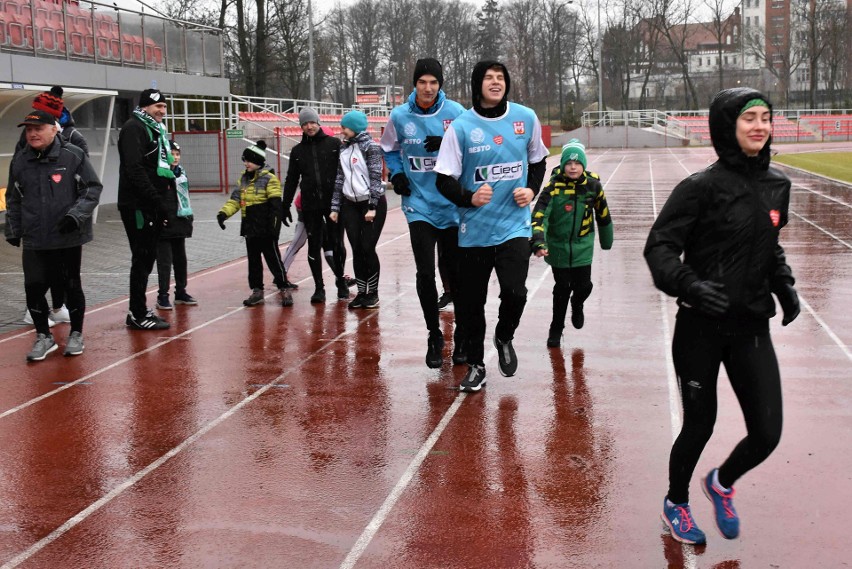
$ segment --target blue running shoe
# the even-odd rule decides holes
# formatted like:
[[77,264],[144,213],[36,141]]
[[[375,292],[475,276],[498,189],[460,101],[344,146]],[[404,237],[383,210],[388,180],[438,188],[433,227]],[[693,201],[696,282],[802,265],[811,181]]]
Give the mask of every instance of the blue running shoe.
[[734,539],[738,537],[739,533],[739,518],[733,504],[733,498],[736,491],[732,488],[726,492],[722,492],[713,486],[713,480],[718,469],[712,469],[702,483],[702,490],[707,497],[713,504],[715,514],[716,524],[723,537],[727,539]]
[[695,523],[691,513],[689,504],[687,503],[668,505],[668,501],[664,498],[663,511],[660,517],[669,529],[673,538],[680,542],[688,544],[698,545],[706,543],[706,537],[703,531],[699,529]]

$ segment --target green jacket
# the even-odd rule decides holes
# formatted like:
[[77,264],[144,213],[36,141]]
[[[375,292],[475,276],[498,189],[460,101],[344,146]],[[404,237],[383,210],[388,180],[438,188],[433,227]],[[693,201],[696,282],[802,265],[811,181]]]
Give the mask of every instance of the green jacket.
[[560,168],[556,168],[549,182],[539,195],[532,214],[532,250],[545,249],[549,252],[545,261],[555,268],[572,268],[591,265],[594,249],[595,217],[599,230],[599,239],[602,249],[611,249],[613,241],[613,227],[602,185],[597,174],[585,170],[580,180],[573,181],[564,176]]
[[279,179],[268,169],[260,169],[253,172],[244,171],[240,178],[238,185],[220,211],[229,217],[240,211],[242,218],[240,236],[254,237],[271,235],[277,237],[280,231],[282,200],[282,189]]

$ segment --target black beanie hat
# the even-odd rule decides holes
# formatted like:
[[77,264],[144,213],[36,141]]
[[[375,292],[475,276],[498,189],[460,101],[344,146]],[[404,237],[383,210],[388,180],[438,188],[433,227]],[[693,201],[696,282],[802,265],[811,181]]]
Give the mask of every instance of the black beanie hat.
[[506,88],[503,98],[497,107],[504,107],[508,99],[511,84],[509,73],[505,65],[497,61],[486,60],[476,63],[473,69],[471,79],[472,101],[474,107],[478,112],[481,108],[482,91],[482,84],[487,70],[496,67],[501,69],[504,75]]
[[142,108],[158,103],[165,102],[164,98],[162,94],[159,90],[155,89],[146,89],[140,93],[138,105],[141,109]]
[[255,144],[245,149],[242,155],[243,160],[250,162],[259,166],[264,166],[266,159],[266,154],[265,149],[268,147],[264,140],[260,140]]
[[441,63],[435,59],[431,58],[423,58],[417,60],[414,70],[413,83],[416,86],[418,79],[424,75],[433,75],[438,81],[440,89],[442,87],[444,80]]

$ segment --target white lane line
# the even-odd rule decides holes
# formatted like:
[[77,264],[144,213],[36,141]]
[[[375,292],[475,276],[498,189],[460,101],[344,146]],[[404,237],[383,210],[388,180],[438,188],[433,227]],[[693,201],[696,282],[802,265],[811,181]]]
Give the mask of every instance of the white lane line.
[[803,221],[807,223],[840,243],[848,248],[852,249],[852,244],[845,241],[839,237],[828,231],[801,215],[790,209],[790,213],[791,213]]
[[[360,535],[341,564],[339,569],[350,569],[354,567],[373,539],[404,492],[441,435],[460,407],[468,393],[459,393],[436,427],[420,448],[396,484]],[[529,296],[527,300],[533,299],[549,273],[546,266]],[[484,362],[488,362],[496,353],[496,349],[492,347],[488,351],[484,358]]]
[[798,183],[794,183],[792,187],[796,187],[825,199],[831,201],[848,208],[852,208],[852,204],[847,203],[838,199],[808,187]]
[[[330,342],[313,352],[288,371],[282,373],[239,402],[216,418],[206,424],[193,434],[142,469],[116,486],[112,490],[72,517],[49,534],[2,565],[1,569],[13,569],[59,538],[140,481],[146,476],[180,453],[212,429],[231,417],[238,411],[277,385],[286,377],[300,370],[307,363],[320,355],[329,348],[335,345],[335,341],[357,332],[357,328],[341,333]],[[377,316],[380,312],[374,311],[359,321],[360,324]],[[408,294],[406,290],[391,299],[392,304]],[[223,315],[220,319],[228,315]]]
[[850,361],[852,361],[852,353],[849,348],[843,342],[833,331],[829,326],[817,313],[805,299],[799,294],[799,301],[825,331],[828,335],[837,345]]
[[[248,307],[241,306],[174,336],[170,337],[141,351],[128,356],[57,388],[0,413],[0,419],[18,412],[32,405],[92,378],[177,340],[181,340],[195,332],[247,308]],[[231,266],[245,262],[244,258],[205,273],[199,277],[218,272]],[[408,230],[398,236],[378,244],[377,249],[409,235]],[[126,302],[126,298],[111,304],[100,307],[90,312],[97,311]],[[29,331],[6,339],[16,338],[33,333],[33,331]],[[299,283],[300,284],[312,277],[304,277]],[[278,293],[276,291],[265,296],[272,296]],[[328,267],[324,272],[331,271]]]

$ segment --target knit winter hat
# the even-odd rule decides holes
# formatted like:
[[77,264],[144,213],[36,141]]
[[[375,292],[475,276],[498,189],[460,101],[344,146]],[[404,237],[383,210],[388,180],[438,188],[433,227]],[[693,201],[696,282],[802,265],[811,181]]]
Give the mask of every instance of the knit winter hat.
[[368,126],[368,120],[366,115],[360,111],[354,110],[345,114],[342,119],[341,122],[342,127],[348,128],[357,134],[366,131]]
[[433,75],[438,81],[440,89],[442,87],[444,80],[441,63],[435,59],[431,58],[423,58],[417,60],[414,70],[413,83],[416,86],[418,79],[424,75]]
[[33,109],[44,111],[50,113],[58,120],[62,114],[64,103],[62,97],[64,93],[63,87],[55,86],[48,91],[44,92],[35,97],[32,104]]
[[155,89],[146,89],[140,93],[138,105],[141,109],[151,105],[163,102],[166,102],[162,94],[159,90]]
[[245,149],[242,155],[242,160],[250,162],[259,166],[264,166],[266,159],[266,150],[267,146],[264,140],[260,140],[255,144]]
[[562,148],[560,163],[563,171],[567,162],[572,160],[581,163],[585,171],[587,164],[587,159],[584,145],[576,138],[568,141]]
[[320,120],[319,116],[316,110],[310,107],[304,107],[299,113],[299,122],[300,126],[304,126],[306,123],[313,122],[319,124]]

